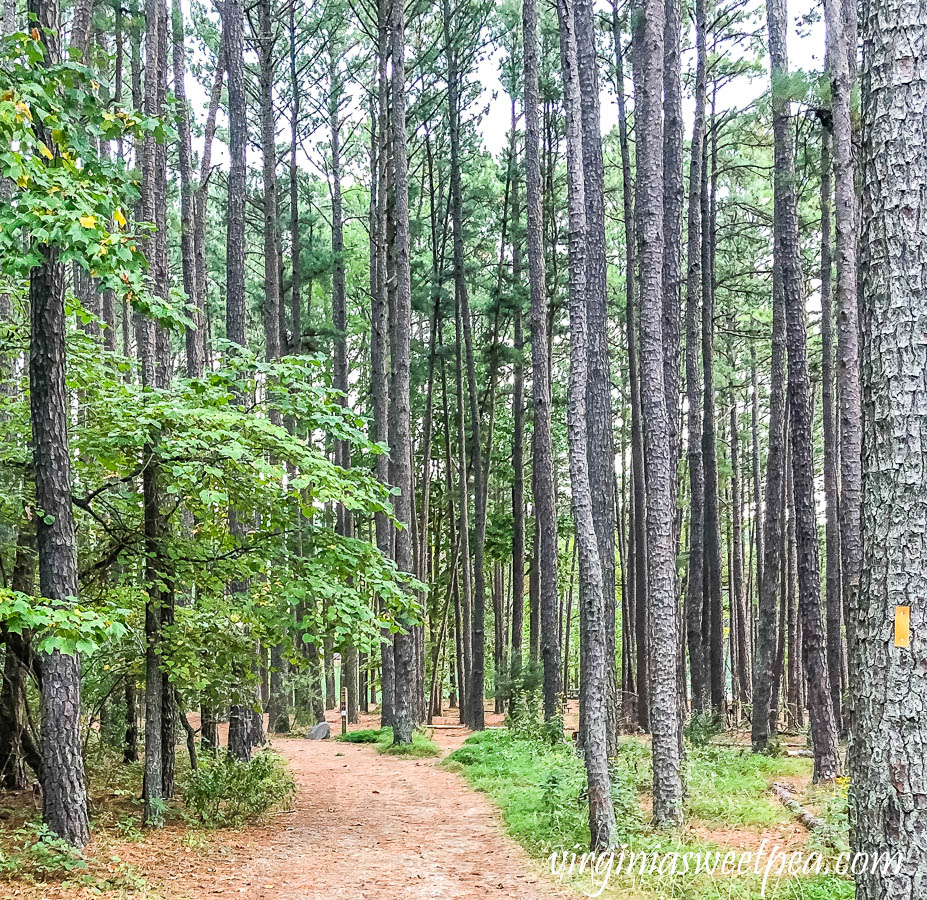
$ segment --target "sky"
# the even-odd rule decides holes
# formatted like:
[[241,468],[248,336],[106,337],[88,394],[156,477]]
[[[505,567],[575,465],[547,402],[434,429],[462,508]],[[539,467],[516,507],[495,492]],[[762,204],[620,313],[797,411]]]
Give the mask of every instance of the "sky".
[[[477,68],[476,79],[484,86],[480,106],[488,105],[488,111],[479,124],[485,146],[495,155],[502,153],[507,147],[507,138],[511,112],[508,98],[502,89],[499,79],[500,50],[491,55],[483,58]],[[797,69],[821,69],[823,65],[825,35],[822,15],[809,25],[805,21],[813,11],[820,11],[821,4],[812,0],[799,0],[789,4],[790,28],[788,39],[789,43],[790,65]],[[768,87],[768,76],[753,79],[741,78],[719,93],[718,100],[719,108],[744,107],[761,95]],[[601,84],[601,130],[605,135],[618,123],[617,99],[610,85]],[[694,28],[691,22],[684,22],[684,43],[694,45],[683,53],[682,66],[684,72],[695,69]],[[691,132],[694,109],[694,98],[684,95],[684,113],[687,133]],[[756,22],[765,30],[765,20],[762,2],[758,0],[751,5],[760,11]],[[630,65],[626,64],[627,96],[631,96]],[[606,7],[600,3],[604,12]]]
[[[477,125],[485,147],[494,155],[500,155],[507,147],[511,112],[509,99],[502,88],[499,76],[501,50],[496,50],[479,60],[474,78],[483,86],[480,98],[473,108],[487,110]],[[823,67],[824,45],[824,28],[822,20],[808,24],[805,20],[821,6],[813,0],[799,0],[789,5],[790,23],[789,43],[790,65],[797,69],[819,69]],[[718,109],[747,106],[768,88],[768,76],[751,79],[744,77],[732,82],[719,92]],[[601,95],[601,130],[605,135],[617,124],[618,112],[614,92],[603,81]],[[208,101],[206,90],[194,78],[188,78],[187,91],[198,122],[204,122]],[[684,93],[683,108],[687,133],[691,131],[694,100]],[[226,148],[217,140],[213,150],[214,162],[223,166],[227,159]],[[694,48],[683,52],[682,71],[694,70]],[[754,6],[758,11],[756,23],[765,28],[761,0],[754,0]],[[691,22],[685,22],[684,43],[694,44]],[[288,139],[288,126],[281,121],[280,143]],[[190,21],[189,0],[184,0],[185,14]],[[628,70],[627,93],[631,95],[630,74]]]

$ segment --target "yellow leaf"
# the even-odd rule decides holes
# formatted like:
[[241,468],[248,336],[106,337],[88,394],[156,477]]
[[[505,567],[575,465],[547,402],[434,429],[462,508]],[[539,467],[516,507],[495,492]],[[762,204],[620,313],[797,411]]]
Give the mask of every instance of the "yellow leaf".
[[121,210],[117,208],[114,211],[113,217],[117,224],[122,227],[126,226],[127,222]]
[[90,229],[95,227],[96,223],[96,217],[92,215],[88,215],[84,216],[81,216],[79,220],[81,225],[86,228]]
[[38,144],[38,148],[41,154],[46,158],[50,160],[53,159],[53,155],[50,150],[43,142],[39,141]]
[[19,101],[14,104],[15,109],[25,116],[31,121],[34,121],[30,110],[28,106],[25,102]]

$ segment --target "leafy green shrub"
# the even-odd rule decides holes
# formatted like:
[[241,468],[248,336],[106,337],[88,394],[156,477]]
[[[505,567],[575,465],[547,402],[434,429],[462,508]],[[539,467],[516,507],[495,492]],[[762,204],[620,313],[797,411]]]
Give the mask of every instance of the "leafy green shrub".
[[685,726],[684,731],[685,738],[691,747],[703,747],[709,744],[712,738],[721,731],[721,726],[717,717],[712,712],[703,712],[694,714]]
[[545,721],[543,714],[543,667],[538,663],[527,659],[516,673],[508,672],[499,676],[499,688],[497,692],[506,698],[506,724],[510,730],[527,739],[535,740],[547,743],[560,743],[563,739],[563,720],[561,715],[556,715]]
[[5,856],[0,852],[0,874],[11,876],[24,876],[43,880],[52,877],[60,878],[80,872],[85,872],[88,868],[88,862],[81,850],[59,837],[44,824],[30,823],[17,830],[14,835],[14,851]]
[[220,754],[214,758],[204,757],[198,769],[185,777],[182,787],[184,804],[208,827],[238,827],[277,808],[287,806],[295,791],[295,784],[282,757],[268,750],[264,750],[245,763],[236,761],[226,754]]

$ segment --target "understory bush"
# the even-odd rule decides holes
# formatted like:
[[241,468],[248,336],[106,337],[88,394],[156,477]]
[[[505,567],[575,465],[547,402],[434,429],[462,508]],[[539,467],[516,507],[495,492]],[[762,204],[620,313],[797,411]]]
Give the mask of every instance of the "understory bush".
[[12,849],[5,854],[0,851],[0,874],[7,876],[21,876],[41,880],[64,877],[87,871],[88,863],[83,853],[71,843],[59,837],[42,823],[30,823],[15,831]]
[[256,754],[249,762],[238,762],[226,754],[203,758],[198,769],[189,773],[182,783],[182,794],[185,805],[207,827],[239,827],[249,821],[259,818],[274,809],[287,807],[295,792],[295,783],[282,757],[268,749]]

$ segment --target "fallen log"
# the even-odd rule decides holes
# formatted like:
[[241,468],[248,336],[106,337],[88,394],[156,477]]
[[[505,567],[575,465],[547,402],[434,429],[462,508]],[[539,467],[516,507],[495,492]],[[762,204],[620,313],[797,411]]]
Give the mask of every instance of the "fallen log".
[[789,785],[776,782],[772,786],[773,793],[786,809],[793,814],[800,823],[810,831],[818,835],[824,843],[836,850],[841,849],[826,822],[798,802]]

